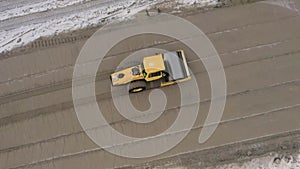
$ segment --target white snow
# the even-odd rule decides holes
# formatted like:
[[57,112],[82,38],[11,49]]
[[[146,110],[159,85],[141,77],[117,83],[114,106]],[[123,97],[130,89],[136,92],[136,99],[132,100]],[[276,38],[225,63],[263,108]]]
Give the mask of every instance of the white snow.
[[205,6],[216,5],[217,4],[217,0],[177,0],[178,3],[186,5],[199,4],[203,5],[201,6]]
[[[300,154],[292,155],[281,155],[277,154],[275,155],[270,155],[252,159],[251,161],[248,161],[240,163],[234,163],[216,166],[214,167],[205,168],[208,169],[299,169],[300,167]],[[277,158],[279,159],[275,160],[273,160]]]
[[280,6],[288,9],[299,13],[300,12],[299,9],[300,6],[297,6],[296,0],[266,0],[268,1],[263,1],[263,3],[273,4],[274,5]]
[[11,9],[7,9],[0,12],[0,21],[15,17],[23,16],[26,15],[39,12],[44,12],[53,9],[60,8],[64,7],[81,3],[86,2],[91,0],[48,0],[46,1],[42,1],[37,3],[29,4],[25,4],[22,6],[18,6],[18,8]]
[[[111,0],[106,0],[106,4],[100,7],[82,12],[75,11],[62,17],[53,17],[40,23],[24,25],[15,29],[5,30],[0,30],[0,53],[12,50],[17,47],[23,46],[41,37],[46,37],[61,33],[84,28],[93,25],[98,25],[102,23],[101,21],[105,18],[105,23],[114,20],[128,18],[142,10],[146,9],[150,6],[163,1],[164,0],[121,0],[117,1]],[[34,13],[38,13],[52,9],[61,8],[72,5],[87,2],[92,0],[45,0],[34,3],[25,4],[14,9],[8,10],[0,10],[0,23],[15,17],[20,17]],[[217,0],[176,0],[183,4],[189,5],[196,2],[204,5],[208,5],[212,3],[217,3]]]
[[[41,37],[45,37],[57,34],[62,32],[75,30],[86,27],[92,25],[101,23],[101,19],[111,16],[118,18],[124,17],[128,17],[132,15],[140,10],[142,10],[148,6],[147,0],[142,1],[134,6],[130,7],[136,0],[129,0],[125,1],[122,1],[118,3],[113,3],[109,6],[105,6],[89,11],[82,12],[78,13],[74,13],[64,17],[60,18],[55,18],[51,20],[37,24],[27,25],[11,30],[5,31],[7,30],[0,30],[0,53],[7,50],[8,51],[20,46],[27,44],[32,41]],[[138,10],[132,10],[128,14],[126,9],[132,9],[130,8],[140,9]],[[119,12],[113,12],[119,10]]]

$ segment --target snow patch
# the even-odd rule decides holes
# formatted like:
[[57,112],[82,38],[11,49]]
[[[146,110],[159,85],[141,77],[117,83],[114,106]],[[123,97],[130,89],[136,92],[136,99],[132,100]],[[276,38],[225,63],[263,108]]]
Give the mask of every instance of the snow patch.
[[89,26],[98,25],[104,22],[106,23],[111,21],[113,19],[124,19],[129,17],[146,8],[153,3],[158,2],[159,0],[155,1],[151,1],[152,3],[150,3],[146,0],[139,0],[137,4],[135,0],[129,0],[125,1],[122,1],[118,3],[113,3],[108,6],[104,6],[93,10],[76,13],[71,14],[67,16],[60,18],[54,18],[48,21],[36,24],[27,25],[11,30],[0,30],[0,53],[12,50],[14,48],[22,46],[27,44],[41,37],[45,37],[55,35],[64,32],[72,31],[85,28]]
[[[67,14],[63,17],[57,17],[53,16],[49,19],[40,22],[40,23],[24,25],[15,29],[5,30],[0,30],[0,53],[4,53],[18,47],[23,46],[41,37],[47,37],[59,34],[60,33],[72,31],[85,28],[91,26],[101,25],[115,20],[122,20],[128,18],[152,5],[162,2],[164,0],[121,0],[117,1],[111,0],[106,0],[104,5],[94,9],[81,12],[75,11]],[[21,5],[14,9],[6,10],[0,12],[0,22],[15,17],[20,17],[34,13],[45,12],[45,11],[86,2],[92,0],[46,0],[44,1],[40,1],[33,3]],[[195,3],[204,5],[212,5],[217,3],[217,0],[175,0],[184,5],[190,5]]]
[[215,5],[219,2],[216,0],[177,0],[178,3],[186,5],[201,4],[201,6],[208,6]]
[[300,154],[292,155],[281,155],[275,154],[277,155],[272,155],[256,158],[255,158],[250,161],[245,162],[241,163],[234,163],[216,166],[207,168],[208,169],[299,169],[300,167]]
[[299,13],[300,12],[299,10],[299,6],[297,6],[296,0],[266,0],[268,1],[263,1],[263,3],[266,3],[279,6],[283,7],[288,9]]
[[15,17],[18,17],[34,13],[43,12],[54,9],[68,6],[86,2],[91,0],[46,0],[48,1],[44,1],[32,4],[24,4],[24,6],[19,6],[18,8],[10,9],[5,10],[0,12],[0,21],[1,21]]

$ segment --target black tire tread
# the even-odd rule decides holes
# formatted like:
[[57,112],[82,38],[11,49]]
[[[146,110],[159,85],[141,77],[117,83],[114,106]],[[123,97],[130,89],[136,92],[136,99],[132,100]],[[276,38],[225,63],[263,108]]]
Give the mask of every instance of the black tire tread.
[[146,82],[144,81],[133,81],[135,82],[131,82],[129,85],[129,93],[135,93],[137,92],[133,92],[133,90],[139,88],[143,88],[140,92],[145,90],[146,88]]

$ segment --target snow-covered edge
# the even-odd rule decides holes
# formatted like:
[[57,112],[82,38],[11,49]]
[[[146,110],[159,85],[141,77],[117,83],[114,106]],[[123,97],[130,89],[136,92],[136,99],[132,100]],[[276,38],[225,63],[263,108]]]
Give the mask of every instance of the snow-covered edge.
[[296,154],[288,155],[276,154],[272,154],[260,157],[255,158],[248,161],[237,163],[233,163],[215,166],[206,168],[207,169],[299,169],[300,167],[300,153]]
[[65,7],[82,3],[87,2],[92,0],[52,0],[48,0],[46,1],[42,1],[37,3],[29,4],[23,4],[23,5],[13,9],[7,9],[0,12],[0,21],[3,21],[11,18],[24,16],[30,14],[41,12],[45,12],[46,11]]
[[[59,18],[54,18],[50,20],[43,22],[35,24],[25,25],[21,27],[15,29],[9,30],[0,30],[0,53],[5,53],[19,47],[24,46],[37,39],[41,37],[47,37],[59,34],[89,27],[103,24],[104,18],[106,23],[116,20],[123,20],[131,17],[135,14],[149,7],[158,3],[163,2],[163,0],[124,0],[115,2],[113,1],[108,5],[97,8],[92,10],[76,13],[76,11],[72,14]],[[205,6],[217,4],[217,0],[176,0],[179,4],[188,6],[192,4],[199,4]],[[67,0],[63,7],[67,4],[81,3],[88,0]],[[46,0],[45,3],[50,2],[55,0]],[[27,7],[32,8],[32,4]],[[22,7],[22,9],[26,9],[26,7]],[[56,4],[56,7],[60,6]]]

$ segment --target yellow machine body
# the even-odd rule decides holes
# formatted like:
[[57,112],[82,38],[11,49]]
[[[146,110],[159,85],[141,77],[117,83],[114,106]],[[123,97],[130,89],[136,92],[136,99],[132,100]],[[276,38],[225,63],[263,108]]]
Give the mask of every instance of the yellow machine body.
[[[162,54],[162,53],[151,56],[145,57],[143,58],[143,62],[139,65],[133,66],[119,71],[114,73],[110,76],[113,86],[118,85],[123,85],[131,83],[137,81],[144,81],[145,83],[157,81],[161,79],[160,87],[161,86],[166,86],[185,81],[191,79],[190,74],[187,66],[187,62],[183,50],[176,50],[178,51]],[[181,70],[184,72],[184,76],[176,79],[166,80],[162,80],[167,77],[165,76],[175,72],[174,70]],[[133,91],[141,92],[141,88],[138,88]],[[170,72],[166,72],[168,67]],[[172,67],[173,71],[169,68]]]

